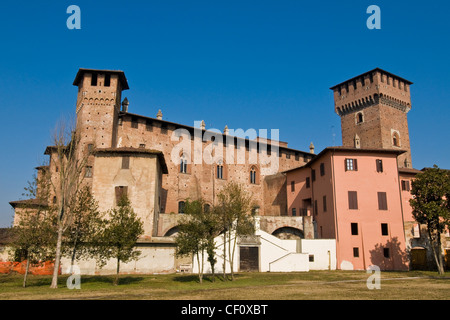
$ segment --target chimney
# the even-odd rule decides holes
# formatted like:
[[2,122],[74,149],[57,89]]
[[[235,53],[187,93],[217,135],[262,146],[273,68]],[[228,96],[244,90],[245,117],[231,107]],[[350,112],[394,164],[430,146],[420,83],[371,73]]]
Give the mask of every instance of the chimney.
[[122,102],[122,111],[124,112],[128,112],[128,111],[129,102],[126,96],[125,98]]
[[312,141],[309,147],[310,151],[310,153],[314,154],[314,150],[315,148],[313,144],[313,143]]
[[156,117],[158,120],[162,120],[162,117],[163,115],[160,109],[159,109],[157,114]]

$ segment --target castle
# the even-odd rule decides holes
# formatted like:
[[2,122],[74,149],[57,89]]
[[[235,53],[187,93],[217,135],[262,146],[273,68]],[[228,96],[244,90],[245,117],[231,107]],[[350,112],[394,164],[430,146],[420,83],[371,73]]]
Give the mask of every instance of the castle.
[[[407,115],[411,108],[410,91],[411,82],[383,70],[377,68],[332,87],[336,112],[341,118],[343,147],[329,147],[316,155],[312,144],[308,152],[289,148],[287,143],[263,137],[240,137],[232,135],[227,127],[220,133],[208,131],[202,120],[197,127],[165,121],[160,109],[154,118],[129,112],[128,98],[122,99],[123,91],[130,89],[124,72],[115,70],[78,69],[73,85],[78,87],[76,106],[76,126],[83,152],[88,156],[84,172],[85,180],[90,186],[102,212],[111,209],[121,195],[126,194],[130,200],[136,213],[144,223],[144,233],[137,245],[144,253],[140,260],[124,268],[125,272],[173,272],[186,262],[174,257],[174,238],[186,199],[202,198],[210,207],[217,203],[216,196],[228,181],[240,182],[252,193],[257,204],[253,209],[258,217],[258,226],[268,242],[281,241],[279,247],[289,243],[292,253],[305,254],[309,259],[305,263],[314,263],[313,251],[324,258],[325,269],[365,269],[372,264],[379,264],[385,269],[407,269],[410,261],[404,257],[406,251],[413,248],[421,237],[418,226],[412,218],[409,202],[410,181],[418,171],[412,168]],[[268,257],[263,251],[261,239],[252,243],[241,242],[237,269],[244,270],[250,265],[255,270],[271,270],[262,266],[262,260]],[[80,262],[86,273],[108,273],[108,265],[101,270],[96,268],[94,261]],[[46,172],[56,176],[58,168],[50,161],[48,166],[37,167],[38,176]],[[18,214],[31,200],[9,202]],[[321,252],[311,240],[332,239]],[[54,148],[50,145],[44,152],[51,158],[56,156]],[[52,193],[48,201],[54,201],[58,195]],[[274,257],[267,265],[279,259]]]

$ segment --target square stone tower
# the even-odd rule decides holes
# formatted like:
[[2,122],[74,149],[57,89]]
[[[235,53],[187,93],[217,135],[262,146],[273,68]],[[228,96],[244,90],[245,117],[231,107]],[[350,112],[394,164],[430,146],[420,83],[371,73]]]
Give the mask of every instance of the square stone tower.
[[120,111],[122,91],[129,89],[127,81],[123,71],[115,70],[108,70],[88,69],[80,68],[72,85],[78,86],[78,90],[76,108],[76,123],[77,131],[80,135],[80,142],[83,146],[83,149],[92,148],[109,148],[116,147],[118,115]]
[[341,118],[342,144],[347,147],[364,148],[399,149],[407,151],[398,157],[398,167],[412,167],[410,144],[408,127],[407,114],[411,108],[410,88],[411,82],[381,69],[377,68],[336,85],[330,88],[334,93],[335,111]]

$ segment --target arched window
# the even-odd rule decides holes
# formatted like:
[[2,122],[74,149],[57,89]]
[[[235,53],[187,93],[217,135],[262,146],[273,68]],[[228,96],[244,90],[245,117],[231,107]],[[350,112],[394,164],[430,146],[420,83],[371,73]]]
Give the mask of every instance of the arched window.
[[185,209],[185,202],[183,201],[179,201],[178,206],[178,213],[183,214]]
[[250,171],[250,183],[252,184],[256,184],[257,182],[257,172],[255,167],[252,167]]
[[206,203],[205,205],[204,203],[204,211],[205,213],[209,213],[210,211],[210,205]]
[[356,123],[362,123],[364,121],[364,117],[362,112],[360,112],[356,114]]
[[399,147],[400,145],[400,140],[399,136],[397,132],[394,132],[393,135],[393,146]]
[[181,156],[180,163],[180,173],[187,173],[187,160],[184,154]]
[[216,168],[216,175],[217,179],[224,179],[223,171],[224,167],[223,168],[223,163],[220,161]]

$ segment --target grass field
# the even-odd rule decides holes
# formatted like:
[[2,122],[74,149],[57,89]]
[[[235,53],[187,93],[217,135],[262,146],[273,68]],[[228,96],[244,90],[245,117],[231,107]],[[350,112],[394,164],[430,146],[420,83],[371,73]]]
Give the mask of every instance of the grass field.
[[360,299],[379,300],[450,300],[450,272],[441,277],[435,272],[416,271],[412,272],[381,272],[381,289],[368,290],[366,282],[370,275],[363,271],[311,271],[306,273],[240,273],[236,275],[236,280],[224,282],[220,275],[214,283],[207,275],[201,285],[196,275],[188,274],[142,275],[121,275],[119,286],[112,286],[113,276],[81,276],[81,289],[67,289],[66,284],[67,276],[59,276],[59,289],[50,289],[51,276],[29,276],[27,288],[22,288],[23,275],[0,275],[0,300],[12,299],[16,300],[29,299],[64,299],[137,300],[145,299],[150,300],[306,300],[356,300]]

